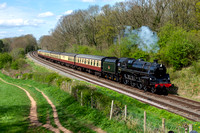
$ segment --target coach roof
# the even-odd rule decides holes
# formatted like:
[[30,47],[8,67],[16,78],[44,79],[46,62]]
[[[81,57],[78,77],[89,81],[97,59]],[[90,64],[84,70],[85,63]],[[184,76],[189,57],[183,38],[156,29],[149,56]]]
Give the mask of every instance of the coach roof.
[[60,55],[62,53],[60,52],[53,52],[52,50],[51,54],[55,54]]
[[79,54],[75,57],[82,58],[90,59],[99,60],[103,60],[101,59],[105,58],[105,56],[101,56],[91,55]]
[[61,55],[72,56],[74,56],[78,54],[70,53],[61,53]]
[[49,53],[52,51],[42,50],[41,49],[37,51]]

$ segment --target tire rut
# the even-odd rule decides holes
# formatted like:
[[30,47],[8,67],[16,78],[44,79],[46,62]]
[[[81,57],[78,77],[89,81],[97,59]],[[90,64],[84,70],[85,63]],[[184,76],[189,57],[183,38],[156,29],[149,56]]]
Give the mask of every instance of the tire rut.
[[51,106],[53,110],[54,114],[53,117],[54,115],[54,120],[56,124],[59,127],[57,128],[53,127],[53,126],[49,124],[51,123],[47,123],[43,125],[43,124],[38,121],[37,108],[37,104],[33,97],[32,97],[28,91],[20,86],[10,83],[6,81],[1,78],[0,79],[1,81],[5,83],[19,88],[24,91],[30,100],[31,101],[31,105],[29,117],[31,125],[31,126],[35,127],[33,126],[39,127],[43,127],[51,131],[56,133],[60,133],[60,130],[65,133],[73,133],[69,130],[68,130],[61,125],[59,121],[58,116],[55,105],[53,105],[53,104],[49,99],[44,93],[40,91],[36,88],[35,89],[41,93]]

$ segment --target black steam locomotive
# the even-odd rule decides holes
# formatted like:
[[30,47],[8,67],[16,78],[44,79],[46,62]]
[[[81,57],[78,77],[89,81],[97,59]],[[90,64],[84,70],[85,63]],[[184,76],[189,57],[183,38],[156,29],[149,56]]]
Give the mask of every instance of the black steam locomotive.
[[89,73],[94,74],[98,76],[104,77],[108,79],[123,83],[127,85],[131,85],[132,87],[136,87],[142,90],[146,91],[150,91],[153,93],[162,92],[167,93],[167,88],[173,87],[174,86],[170,82],[169,74],[166,73],[166,67],[162,64],[158,64],[157,60],[153,60],[155,61],[153,63],[147,62],[141,59],[127,58],[120,58],[112,57],[96,56],[92,55],[76,54],[65,53],[48,51],[44,50],[38,50],[38,55],[41,57],[46,59],[66,66],[71,67],[78,70],[85,71]]

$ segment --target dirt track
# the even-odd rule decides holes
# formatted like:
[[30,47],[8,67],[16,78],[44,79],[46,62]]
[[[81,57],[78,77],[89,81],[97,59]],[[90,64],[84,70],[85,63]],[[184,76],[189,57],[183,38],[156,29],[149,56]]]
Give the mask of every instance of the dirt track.
[[37,110],[37,104],[35,100],[33,98],[28,91],[21,87],[17,85],[10,83],[7,82],[0,78],[0,80],[7,84],[15,86],[23,90],[27,95],[31,102],[31,105],[29,117],[31,125],[32,126],[40,127],[41,126],[46,128],[47,129],[56,133],[60,133],[60,131],[64,132],[65,133],[71,133],[73,132],[63,127],[59,121],[58,115],[56,109],[55,105],[54,105],[46,95],[38,89],[36,87],[36,90],[40,92],[48,102],[51,106],[53,110],[53,114],[55,123],[56,124],[58,128],[53,127],[48,121],[47,123],[43,125],[38,121]]

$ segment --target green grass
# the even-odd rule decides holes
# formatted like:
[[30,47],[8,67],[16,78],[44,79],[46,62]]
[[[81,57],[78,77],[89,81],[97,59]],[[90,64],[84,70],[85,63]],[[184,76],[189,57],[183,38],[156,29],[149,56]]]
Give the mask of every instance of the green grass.
[[[1,81],[0,82],[0,132],[20,132],[18,133],[25,132],[49,132],[48,130],[42,127],[30,127],[30,122],[28,117],[30,113],[30,101],[25,92],[19,88],[12,85],[9,85]],[[45,112],[49,110],[50,108],[45,107],[50,105],[44,104],[46,102],[40,97],[38,100],[37,98],[39,97],[35,95],[40,95],[36,92],[34,95],[30,90],[26,88],[31,94],[36,101],[37,101],[39,117],[39,121],[45,124],[46,120],[46,117]],[[12,79],[8,82],[12,82],[13,83]],[[2,79],[4,77],[3,75]]]
[[0,82],[0,128],[1,132],[24,132],[28,129],[29,123],[28,118],[30,110],[29,111],[30,106],[30,102],[24,91],[16,87],[11,86],[13,85],[8,85],[1,81]]
[[26,62],[31,66],[33,71],[36,72],[43,72],[41,73],[49,72],[53,72],[51,70],[47,69],[44,67],[38,64],[37,66],[32,60],[26,59]]
[[194,122],[187,119],[178,115],[171,113],[165,110],[159,109],[144,103],[140,102],[139,101],[124,95],[108,89],[101,87],[97,87],[99,92],[100,92],[111,97],[114,101],[118,101],[122,103],[123,105],[127,105],[128,111],[128,116],[132,118],[133,119],[137,120],[137,121],[136,125],[140,125],[141,129],[143,125],[143,115],[145,110],[147,113],[147,118],[148,128],[152,130],[153,131],[160,128],[161,127],[162,119],[163,118],[165,118],[166,124],[166,129],[170,130],[177,131],[178,129],[179,128],[183,130],[183,126],[185,123],[189,124],[193,124],[194,127],[192,128],[195,130],[200,131],[200,123],[198,122]]
[[[12,79],[4,75],[0,74],[0,78],[1,77],[7,80],[18,84],[25,87],[33,96],[37,100],[39,107],[38,113],[40,117],[39,119],[41,122],[45,122],[47,116],[46,111],[52,113],[51,109],[47,102],[42,98],[40,93],[36,92],[34,88],[25,86],[22,84],[29,84],[37,87],[43,91],[52,101],[56,106],[61,123],[67,128],[68,128],[74,132],[92,132],[88,127],[88,125],[94,125],[100,127],[104,130],[108,132],[143,132],[143,113],[145,109],[147,112],[147,126],[150,131],[153,132],[161,127],[162,118],[165,118],[166,122],[166,128],[176,131],[180,128],[180,131],[183,132],[183,124],[187,123],[188,124],[193,124],[195,130],[200,131],[200,122],[193,122],[186,119],[180,116],[168,112],[164,110],[158,109],[147,104],[142,103],[127,96],[118,93],[108,89],[101,87],[97,87],[97,91],[102,94],[108,96],[116,101],[128,106],[128,113],[129,121],[125,122],[120,118],[116,117],[112,120],[108,120],[108,118],[103,113],[85,106],[81,107],[79,103],[71,96],[67,93],[59,88],[47,85],[41,84],[31,80],[22,80]],[[189,75],[186,70],[184,73],[178,71],[173,74],[175,75],[170,75],[173,83],[178,77],[183,77],[182,80]],[[35,72],[39,71],[44,72],[50,72],[43,67],[37,66],[32,62],[31,66],[33,67]],[[200,83],[200,82],[192,78],[193,72],[191,77],[195,82]],[[52,116],[50,114],[51,121],[53,124]],[[41,131],[43,129],[38,129]],[[91,84],[88,85],[91,86]]]
[[171,81],[176,86],[178,87],[178,95],[180,95],[180,96],[195,100],[200,101],[200,95],[199,97],[200,89],[200,62],[196,62],[191,66],[178,71],[173,71],[173,69],[168,69],[170,75]]
[[[123,105],[127,105],[128,107],[128,116],[132,119],[134,120],[129,123],[130,124],[126,123],[127,126],[138,131],[139,132],[143,130],[141,130],[143,127],[143,114],[144,110],[147,111],[147,119],[148,127],[151,128],[152,131],[157,129],[161,127],[162,119],[163,118],[165,118],[166,122],[166,127],[169,129],[175,130],[177,131],[179,127],[181,131],[182,129],[183,131],[183,124],[187,123],[188,124],[193,124],[194,128],[194,130],[200,131],[200,123],[187,120],[187,119],[169,112],[164,110],[158,109],[147,104],[142,103],[134,99],[105,88],[96,86],[98,89],[97,91],[105,95],[110,97],[116,101],[118,101],[122,103]],[[110,128],[107,128],[106,124],[100,122],[98,123],[95,122],[96,125],[98,125],[107,131],[112,131],[113,128],[115,128],[114,126]],[[124,122],[122,121],[118,122],[114,120],[114,122],[122,124],[124,124]],[[172,82],[175,82],[173,78],[173,74],[172,77]],[[185,78],[184,75],[183,78]],[[91,86],[90,83],[89,86]],[[187,74],[186,77],[188,76]]]
[[[86,112],[89,116],[91,110],[85,111],[88,109],[84,107],[80,107],[79,103],[75,101],[73,97],[72,97],[68,94],[67,93],[62,91],[57,88],[53,87],[48,87],[47,85],[43,85],[33,81],[29,80],[23,80],[13,79],[9,77],[2,74],[0,74],[0,77],[9,82],[11,82],[19,85],[24,87],[24,84],[27,84],[35,86],[42,90],[47,96],[49,96],[52,101],[56,106],[58,112],[59,118],[59,119],[64,127],[66,127],[74,132],[93,132],[90,128],[86,127],[90,124],[90,121],[86,120],[84,120],[80,119],[84,116]],[[46,104],[44,100],[43,100],[38,92],[35,92],[34,88],[30,87],[25,87],[37,101],[42,100],[38,103],[39,107],[38,110],[41,122],[45,122],[46,116],[46,114],[45,114],[47,110],[49,111],[49,106],[48,104],[46,108]],[[102,114],[98,111],[92,110],[95,111],[96,115],[100,115],[98,113]],[[28,108],[28,112],[27,116],[29,114],[29,110]],[[5,128],[7,125],[8,124],[5,124]],[[53,112],[51,111],[49,112],[51,113]],[[17,96],[20,97],[20,95]],[[6,128],[5,131],[7,131]],[[26,130],[25,128],[24,131]]]

